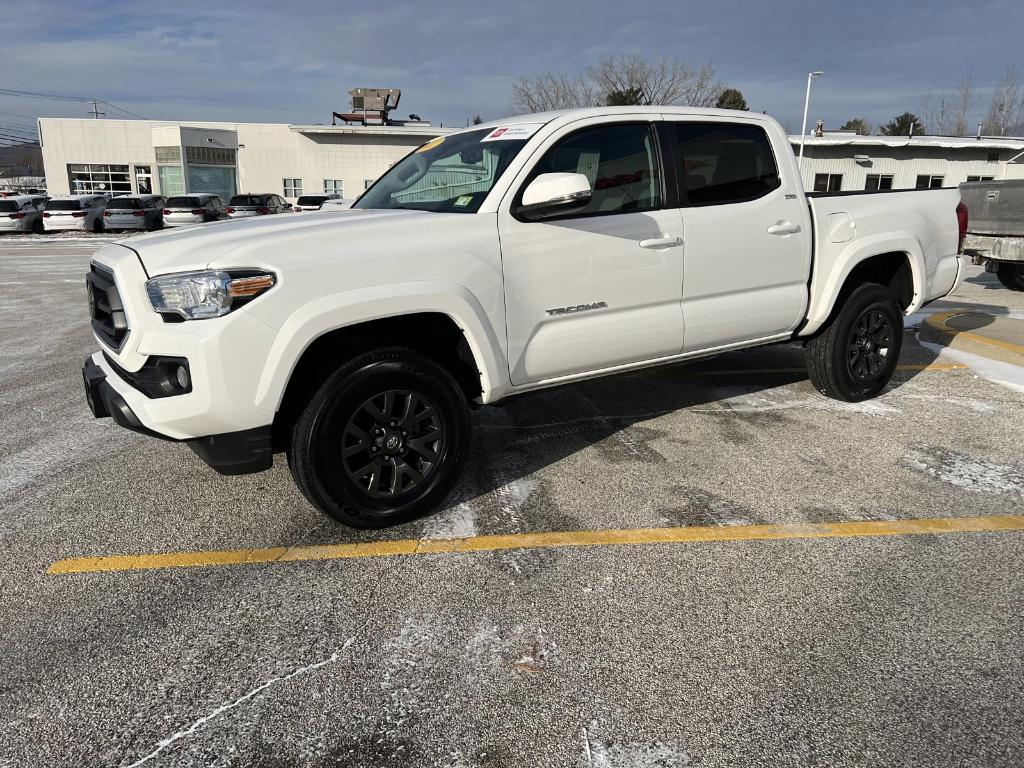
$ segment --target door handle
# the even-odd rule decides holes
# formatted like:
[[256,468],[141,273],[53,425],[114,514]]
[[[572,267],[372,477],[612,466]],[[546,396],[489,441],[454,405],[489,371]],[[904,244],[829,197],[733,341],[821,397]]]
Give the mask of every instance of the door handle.
[[675,247],[683,244],[683,238],[676,236],[667,236],[663,237],[646,239],[639,241],[640,248],[650,249],[668,247]]
[[781,236],[797,233],[801,231],[800,225],[789,221],[780,221],[768,227],[767,232],[772,235]]

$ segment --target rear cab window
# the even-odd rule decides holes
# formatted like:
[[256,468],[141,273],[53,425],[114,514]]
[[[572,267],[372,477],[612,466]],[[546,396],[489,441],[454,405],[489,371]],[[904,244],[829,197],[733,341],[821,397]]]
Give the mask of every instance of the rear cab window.
[[8,200],[0,199],[0,213],[6,213],[17,212],[19,209],[18,203],[12,200]]
[[732,123],[674,121],[669,124],[673,141],[674,159],[681,203],[685,206],[721,205],[749,201],[767,195],[782,185],[769,138],[763,128],[755,125]]
[[315,196],[303,196],[299,197],[296,204],[300,206],[319,206],[328,199],[326,195],[319,195]]

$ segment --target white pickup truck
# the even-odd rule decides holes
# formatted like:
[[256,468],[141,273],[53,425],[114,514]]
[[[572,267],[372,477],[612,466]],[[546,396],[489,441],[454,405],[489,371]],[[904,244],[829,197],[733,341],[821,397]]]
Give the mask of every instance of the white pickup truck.
[[953,291],[964,273],[961,245],[967,219],[957,190],[805,195],[791,145],[777,121],[757,113],[669,107],[623,107],[527,115],[439,137],[414,150],[379,179],[350,209],[302,217],[269,217],[146,236],[105,247],[93,256],[88,282],[92,326],[100,348],[82,368],[92,413],[148,435],[186,443],[223,474],[266,470],[275,452],[285,451],[294,479],[313,506],[351,527],[383,527],[429,513],[444,500],[459,476],[469,449],[470,409],[526,391],[758,345],[804,339],[811,383],[826,396],[853,401],[876,396],[890,379],[900,354],[904,316]]

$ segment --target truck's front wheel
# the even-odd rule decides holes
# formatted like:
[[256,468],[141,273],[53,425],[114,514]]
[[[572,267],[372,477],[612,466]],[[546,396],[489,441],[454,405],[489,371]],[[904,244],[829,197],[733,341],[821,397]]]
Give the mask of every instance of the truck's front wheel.
[[903,315],[891,291],[882,285],[866,284],[855,288],[847,297],[841,308],[823,332],[808,342],[806,352],[809,377],[818,391],[831,398],[852,402],[868,399],[879,394],[892,377],[901,351],[903,330]]
[[329,377],[312,398],[294,426],[289,461],[296,483],[310,502],[327,515],[356,528],[380,528],[402,523],[430,513],[445,499],[457,481],[466,459],[470,428],[466,398],[453,378],[433,361],[408,349],[392,348],[372,351],[350,361]]
[[1003,262],[999,264],[997,274],[999,281],[1006,287],[1012,290],[1019,291],[1024,291],[1024,263],[1010,262]]

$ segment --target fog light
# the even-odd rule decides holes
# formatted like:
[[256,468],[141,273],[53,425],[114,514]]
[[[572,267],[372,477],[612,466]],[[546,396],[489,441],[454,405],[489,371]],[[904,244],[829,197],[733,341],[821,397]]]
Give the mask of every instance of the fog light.
[[176,370],[175,375],[177,383],[182,390],[188,390],[190,387],[190,378],[188,369],[184,365],[179,365]]

